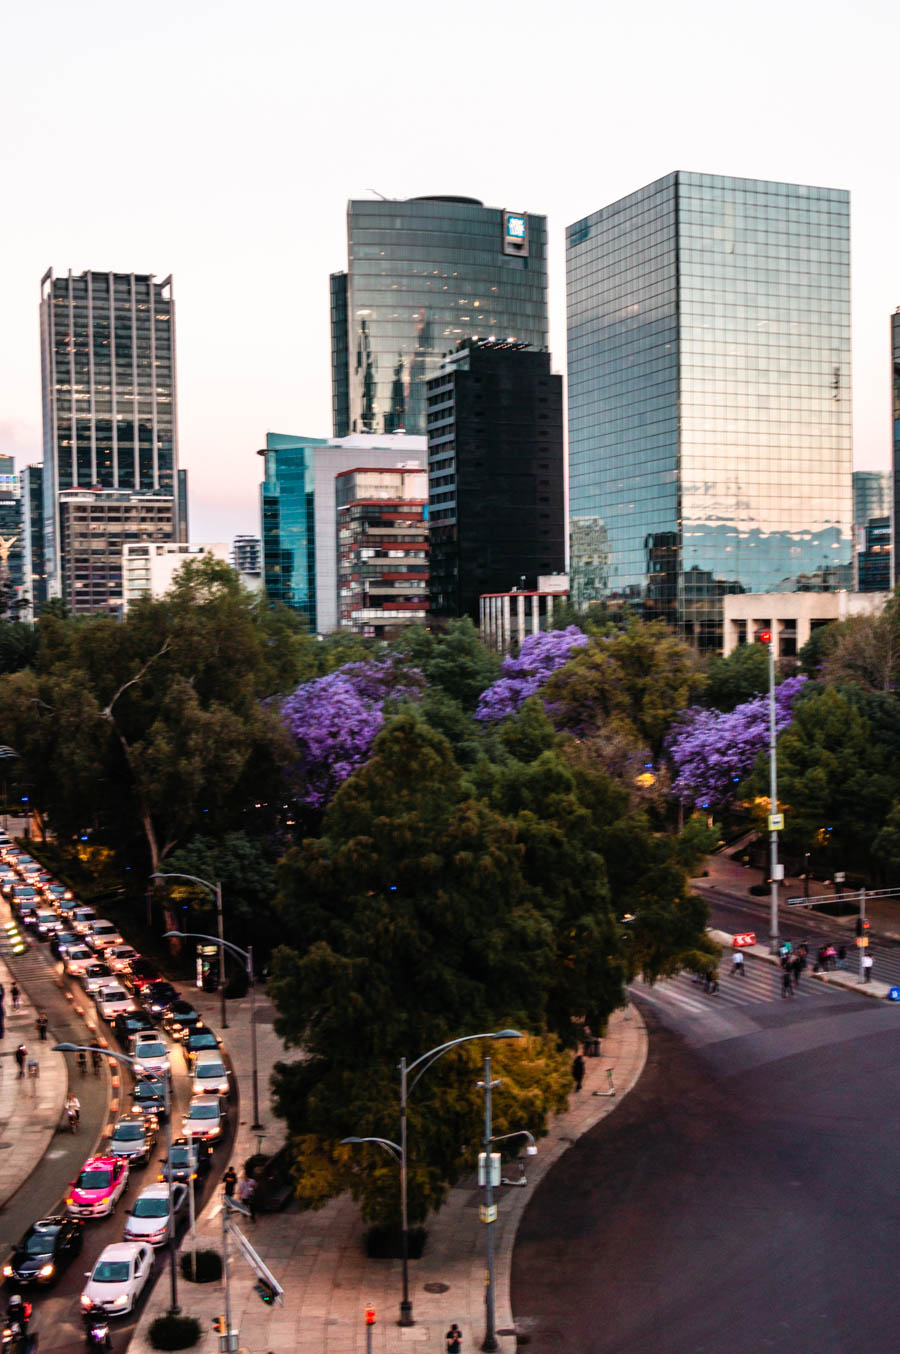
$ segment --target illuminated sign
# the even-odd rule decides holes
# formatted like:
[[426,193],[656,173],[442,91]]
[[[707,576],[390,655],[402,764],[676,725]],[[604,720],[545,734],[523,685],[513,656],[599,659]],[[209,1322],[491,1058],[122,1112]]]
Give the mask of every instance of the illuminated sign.
[[502,214],[502,253],[510,255],[528,256],[529,251],[529,243],[528,218],[526,213],[504,210]]

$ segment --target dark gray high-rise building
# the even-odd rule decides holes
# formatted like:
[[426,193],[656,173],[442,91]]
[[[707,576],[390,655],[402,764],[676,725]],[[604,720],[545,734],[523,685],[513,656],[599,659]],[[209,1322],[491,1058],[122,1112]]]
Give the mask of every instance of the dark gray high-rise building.
[[[892,460],[893,472],[891,530],[892,541],[896,541],[896,534],[900,520],[900,306],[891,317],[892,422]],[[895,585],[900,581],[900,564],[899,553],[895,548],[892,569],[892,578]]]
[[44,438],[44,517],[45,561],[50,595],[90,599],[92,609],[103,592],[103,580],[121,575],[121,561],[98,561],[96,577],[70,578],[63,548],[59,495],[71,490],[115,491],[117,509],[128,492],[142,499],[149,494],[170,500],[169,539],[181,530],[186,511],[179,506],[176,396],[175,313],[171,276],[158,283],[152,275],[93,272],[55,277],[51,268],[42,279],[40,307]]
[[632,602],[647,615],[664,617],[702,649],[721,645],[722,597],[727,593],[820,590],[851,586],[851,456],[849,194],[835,189],[675,172],[567,228],[569,448],[572,597],[578,605],[605,598]]
[[425,384],[460,340],[474,336],[524,342],[539,350],[547,348],[546,218],[523,212],[484,207],[477,199],[458,197],[425,197],[402,201],[351,201],[348,205],[348,270],[331,276],[332,375],[334,435],[405,432],[425,435]]
[[23,550],[23,598],[25,605],[22,610],[22,619],[35,619],[47,597],[47,583],[44,559],[43,508],[43,467],[40,463],[24,467],[21,479]]
[[480,594],[537,586],[537,577],[562,572],[565,564],[562,376],[551,374],[550,353],[530,352],[523,344],[467,340],[427,384],[430,551],[430,610],[435,616],[480,618]]

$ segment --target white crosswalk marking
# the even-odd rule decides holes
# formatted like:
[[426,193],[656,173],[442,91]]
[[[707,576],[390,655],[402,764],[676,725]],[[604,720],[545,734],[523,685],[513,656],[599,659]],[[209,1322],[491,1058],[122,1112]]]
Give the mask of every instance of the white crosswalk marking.
[[690,975],[683,973],[674,978],[661,981],[651,987],[635,982],[633,991],[656,1004],[670,1004],[698,1014],[707,1012],[716,1006],[742,1007],[782,1000],[798,1001],[830,996],[830,990],[813,981],[806,973],[792,997],[782,997],[782,971],[774,966],[747,958],[742,976],[732,973],[730,956],[726,955],[720,967],[718,992],[706,993],[702,984],[694,982]]

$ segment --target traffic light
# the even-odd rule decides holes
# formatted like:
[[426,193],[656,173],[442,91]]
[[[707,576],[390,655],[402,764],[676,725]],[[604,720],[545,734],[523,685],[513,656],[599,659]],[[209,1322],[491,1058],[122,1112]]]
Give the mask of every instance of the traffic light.
[[368,1306],[365,1311],[365,1321],[367,1326],[375,1325],[376,1320],[376,1313],[374,1307]]
[[864,936],[868,933],[870,926],[869,920],[866,918],[858,917],[856,921],[856,935],[858,938]]
[[224,1315],[220,1315],[213,1318],[212,1325],[213,1329],[219,1334],[225,1334],[226,1330],[225,1319]]
[[254,1285],[254,1291],[265,1305],[273,1305],[276,1296],[275,1289],[269,1283],[261,1279]]
[[763,644],[767,645],[771,643],[772,638],[772,634],[770,630],[765,629],[758,632],[758,641]]

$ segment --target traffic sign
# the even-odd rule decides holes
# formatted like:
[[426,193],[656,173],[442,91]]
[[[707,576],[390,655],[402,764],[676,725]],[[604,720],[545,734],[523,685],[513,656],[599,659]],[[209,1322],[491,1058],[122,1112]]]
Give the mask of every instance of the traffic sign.
[[845,872],[841,871],[836,871],[834,874],[834,879],[835,883],[841,883],[845,882],[846,878]]
[[856,948],[867,948],[869,944],[869,937],[866,935],[856,937]]
[[900,1001],[900,987],[891,987],[888,994],[888,999],[892,1001]]
[[784,816],[781,812],[768,815],[768,831],[775,832],[783,830],[784,826]]
[[736,949],[742,947],[751,946],[756,944],[756,932],[748,932],[746,933],[738,933],[733,936],[732,943],[732,947]]
[[482,1204],[480,1208],[480,1213],[481,1221],[485,1223],[492,1223],[496,1221],[498,1214],[498,1209],[496,1204],[486,1205]]

